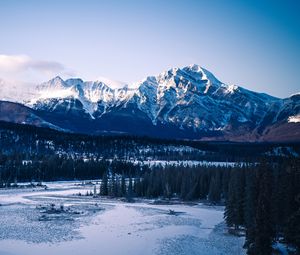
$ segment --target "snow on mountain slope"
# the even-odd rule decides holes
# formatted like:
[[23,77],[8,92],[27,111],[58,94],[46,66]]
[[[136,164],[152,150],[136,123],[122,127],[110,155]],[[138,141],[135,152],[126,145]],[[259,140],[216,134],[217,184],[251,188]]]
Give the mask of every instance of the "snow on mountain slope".
[[64,80],[57,76],[53,79],[38,86],[37,87],[37,95],[28,102],[26,103],[30,106],[34,108],[45,107],[54,110],[58,106],[52,105],[55,104],[57,105],[65,103],[66,100],[70,102],[73,100],[78,100],[82,106],[85,111],[93,118],[93,113],[98,110],[98,106],[102,105],[105,109],[109,105],[125,99],[130,94],[131,90],[126,87],[118,89],[112,89],[102,81],[87,81],[85,82],[79,78],[73,79]]
[[241,123],[249,122],[256,123],[258,119],[263,117],[269,105],[273,102],[279,100],[273,97],[249,91],[234,85],[227,85],[222,83],[208,71],[196,65],[192,65],[184,68],[174,68],[162,73],[155,77],[149,77],[140,83],[138,88],[130,100],[132,102],[151,119],[153,124],[162,123],[171,123],[183,129],[187,128],[191,128],[195,130],[223,130],[227,128],[231,119]]
[[22,83],[18,81],[8,81],[0,78],[0,100],[6,101],[17,102],[23,102],[27,99],[33,97],[35,92],[31,89],[31,84],[23,83]]
[[295,94],[288,98],[276,101],[271,104],[262,121],[268,124],[272,124],[280,122],[284,122],[297,123],[296,121],[292,121],[299,115],[300,115],[300,94]]
[[[253,137],[252,133],[255,129],[255,137],[263,134],[266,127],[277,123],[297,123],[295,116],[300,115],[300,95],[295,95],[285,99],[280,99],[261,93],[257,93],[232,84],[228,85],[223,83],[207,70],[197,65],[192,65],[181,68],[173,68],[154,76],[150,76],[143,80],[134,84],[116,83],[107,79],[92,81],[84,81],[78,78],[64,80],[58,77],[37,86],[34,96],[28,96],[26,105],[41,113],[49,121],[68,129],[79,131],[89,126],[88,132],[105,132],[113,130],[119,132],[140,132],[146,135],[151,128],[151,133],[159,133],[164,128],[164,134],[168,135],[185,134],[193,134],[192,137],[199,137],[197,134],[228,137],[235,136]],[[276,130],[282,130],[277,125]],[[297,132],[297,127],[293,127],[293,129]]]
[[38,85],[39,96],[30,101],[29,105],[36,108],[49,105],[49,109],[56,109],[50,99],[55,99],[55,104],[62,104],[67,99],[71,99],[80,101],[84,110],[93,118],[95,116],[100,117],[105,113],[114,111],[118,108],[127,108],[129,105],[140,110],[151,120],[154,125],[158,123],[170,123],[182,129],[205,130],[223,130],[231,128],[230,124],[233,120],[238,123],[244,123],[248,122],[255,123],[263,117],[269,105],[277,99],[267,95],[253,92],[234,85],[227,85],[220,82],[213,74],[197,65],[192,65],[182,68],[173,68],[158,75],[153,77],[148,77],[144,80],[136,84],[137,89],[131,89],[126,86],[120,88],[112,89],[108,85],[101,81],[85,82],[80,79],[71,79],[64,81],[59,76],[39,86]]
[[300,123],[300,115],[294,115],[296,116],[291,116],[288,118],[288,122],[291,123]]

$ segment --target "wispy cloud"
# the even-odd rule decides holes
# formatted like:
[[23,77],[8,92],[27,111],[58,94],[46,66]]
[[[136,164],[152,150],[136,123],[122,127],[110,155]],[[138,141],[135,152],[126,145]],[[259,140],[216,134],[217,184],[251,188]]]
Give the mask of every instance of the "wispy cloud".
[[53,61],[39,60],[35,60],[26,55],[8,55],[0,54],[0,73],[17,73],[30,71],[33,72],[41,73],[49,75],[55,75],[59,73],[68,73],[71,71],[62,64],[58,62]]
[[0,55],[0,71],[3,72],[14,72],[19,71],[25,68],[27,62],[28,63],[30,60],[30,58],[24,55],[12,55],[14,56],[6,55]]
[[26,96],[35,91],[35,87],[42,82],[52,78],[57,75],[67,78],[71,76],[75,76],[75,72],[61,63],[54,61],[35,59],[32,58],[27,55],[10,55],[0,54],[0,98],[4,99],[11,100],[11,98],[26,98]]

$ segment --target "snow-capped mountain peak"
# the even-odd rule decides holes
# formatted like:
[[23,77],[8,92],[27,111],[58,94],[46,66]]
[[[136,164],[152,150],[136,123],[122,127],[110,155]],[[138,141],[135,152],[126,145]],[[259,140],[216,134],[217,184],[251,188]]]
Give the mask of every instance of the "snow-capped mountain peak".
[[48,81],[41,84],[36,87],[36,95],[30,100],[29,104],[33,104],[37,101],[42,99],[57,98],[65,98],[74,96],[76,97],[77,92],[73,90],[71,85],[67,84],[61,77],[57,76],[56,77]]
[[[145,90],[145,86],[151,88],[156,98],[162,98],[168,90],[175,89],[177,94],[177,98],[186,93],[192,91],[205,94],[211,92],[212,88],[221,84],[210,72],[198,65],[191,65],[183,68],[172,68],[156,76],[149,76],[143,81],[132,84],[128,84],[101,77],[95,81],[84,81],[80,78],[73,78],[64,80],[59,76],[57,76],[52,79],[37,86],[34,95],[29,101],[27,97],[26,99],[27,104],[32,106],[38,101],[55,98],[60,99],[72,97],[77,99],[83,102],[87,102],[95,104],[102,102],[107,104],[120,103],[120,101],[128,100],[135,94],[140,95],[140,92]],[[152,88],[152,87],[156,89],[155,93]]]
[[194,64],[183,68],[184,71],[190,74],[192,74],[197,76],[201,79],[199,80],[206,80],[216,84],[221,84],[221,82],[210,72],[204,68],[198,65]]
[[[155,126],[158,122],[166,123],[170,122],[177,125],[198,128],[211,127],[212,123],[215,128],[223,128],[233,115],[232,110],[227,108],[225,101],[235,101],[234,107],[246,107],[249,111],[244,111],[238,119],[245,121],[252,117],[250,113],[254,107],[258,107],[262,109],[266,107],[262,100],[258,103],[246,105],[245,99],[250,96],[235,85],[227,85],[222,83],[211,73],[198,65],[190,65],[182,68],[172,68],[155,76],[150,76],[142,81],[130,86],[118,83],[117,85],[113,81],[106,79],[108,83],[112,84],[117,88],[112,88],[102,80],[92,81],[84,81],[79,78],[69,79],[65,81],[58,76],[49,81],[38,86],[39,95],[30,102],[30,106],[42,105],[44,100],[56,99],[56,103],[63,103],[64,98],[72,98],[79,101],[82,105],[84,110],[92,117],[95,115],[100,116],[115,107],[122,105],[126,108],[129,105],[133,105],[145,114],[152,122]],[[217,112],[214,114],[203,114],[203,109],[207,109],[208,104],[213,104]],[[51,105],[51,109],[56,108]]]
[[37,86],[37,90],[39,91],[44,90],[56,90],[63,89],[69,86],[68,85],[60,76],[57,76],[52,79]]
[[79,101],[83,108],[85,112],[89,114],[91,118],[95,118],[93,116],[94,112],[100,109],[105,111],[108,106],[126,98],[131,91],[126,84],[123,88],[113,89],[108,85],[101,80],[93,81],[84,81],[79,78],[73,78],[65,80],[58,76],[50,80],[37,86],[37,92],[35,96],[27,103],[27,105],[34,108],[38,108],[42,106],[47,108],[47,103],[52,110],[58,108],[52,104],[64,104],[64,100],[75,100]]
[[[172,68],[155,76],[149,76],[139,82],[132,84],[120,83],[101,78],[95,81],[85,81],[79,78],[73,78],[65,80],[58,76],[38,86],[33,97],[26,104],[37,111],[48,114],[47,116],[56,116],[53,124],[59,126],[58,120],[69,123],[78,119],[89,119],[89,123],[97,123],[101,126],[95,126],[96,129],[102,128],[118,130],[122,132],[130,131],[132,126],[137,125],[139,133],[143,124],[145,128],[158,129],[165,127],[177,132],[191,134],[206,133],[204,134],[217,133],[240,132],[243,128],[251,132],[256,128],[261,131],[267,123],[298,123],[300,97],[296,96],[285,99],[276,98],[266,94],[253,92],[233,84],[228,85],[221,82],[210,72],[198,65],[190,65],[182,68]],[[74,124],[71,129],[75,126],[77,131],[77,124]]]

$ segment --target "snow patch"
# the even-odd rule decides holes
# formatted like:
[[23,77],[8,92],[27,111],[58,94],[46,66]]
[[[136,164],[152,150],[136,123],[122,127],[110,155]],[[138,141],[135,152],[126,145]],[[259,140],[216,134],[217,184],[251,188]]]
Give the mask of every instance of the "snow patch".
[[231,84],[233,85],[228,85],[227,88],[227,92],[231,94],[235,92],[238,88],[238,86]]
[[288,122],[291,123],[300,123],[300,114],[292,116],[291,115],[288,119]]

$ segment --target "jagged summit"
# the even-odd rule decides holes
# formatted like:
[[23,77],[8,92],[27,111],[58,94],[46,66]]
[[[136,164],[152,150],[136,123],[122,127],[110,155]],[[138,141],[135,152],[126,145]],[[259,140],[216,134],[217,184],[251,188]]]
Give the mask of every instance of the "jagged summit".
[[300,100],[298,94],[286,99],[280,99],[261,93],[254,92],[233,84],[225,84],[218,80],[212,73],[198,65],[191,65],[181,68],[172,68],[155,76],[148,76],[143,80],[134,84],[116,83],[110,80],[101,79],[94,81],[85,81],[80,78],[73,78],[65,80],[58,76],[37,86],[35,93],[25,105],[46,116],[46,121],[61,128],[81,132],[99,133],[112,131],[126,133],[173,137],[179,136],[185,138],[197,138],[205,136],[222,137],[226,136],[259,137],[265,132],[271,135],[272,131],[263,131],[269,126],[274,124],[279,131],[279,123],[291,125],[298,122],[293,121],[300,111]]
[[[212,89],[211,86],[216,88],[222,85],[226,87],[226,85],[220,82],[212,73],[198,65],[194,64],[181,68],[172,68],[159,74],[156,76],[148,76],[142,81],[131,84],[116,82],[102,77],[95,81],[84,81],[80,78],[72,78],[64,80],[59,76],[57,76],[52,79],[37,86],[37,97],[42,94],[42,98],[46,98],[48,94],[49,98],[58,97],[75,96],[71,93],[65,93],[67,90],[72,91],[71,87],[75,86],[79,87],[87,93],[84,94],[98,94],[97,98],[93,97],[93,101],[104,99],[105,102],[109,97],[113,100],[117,100],[119,99],[112,96],[108,96],[104,94],[117,94],[116,91],[139,91],[140,86],[145,86],[164,87],[167,89],[171,87],[177,87],[185,88],[185,92],[188,90],[192,90],[205,93]],[[232,92],[234,88],[229,86],[228,91]],[[102,93],[97,92],[101,89]],[[55,91],[60,93],[51,93]],[[100,93],[103,97],[101,99]],[[42,93],[46,91],[48,93]]]
[[[82,105],[83,110],[93,118],[108,114],[116,111],[116,109],[126,111],[131,108],[141,111],[154,125],[170,123],[182,129],[190,128],[195,131],[200,130],[223,130],[227,128],[232,119],[240,123],[251,122],[262,117],[267,108],[269,102],[266,98],[257,94],[234,85],[227,85],[219,81],[212,73],[198,65],[191,65],[181,68],[172,68],[155,76],[150,76],[142,81],[135,84],[136,89],[129,89],[126,85],[119,88],[112,88],[107,84],[102,81],[84,81],[78,78],[64,81],[60,77],[56,77],[40,86],[40,96],[31,101],[31,106],[36,109],[43,107],[43,110],[49,104],[51,109],[56,109],[58,105],[63,104],[65,98],[76,100]],[[49,99],[54,99],[57,106],[53,106],[53,100],[49,103]]]
[[59,76],[57,76],[53,78],[52,79],[37,86],[38,89],[59,89],[63,88],[67,85],[63,79]]

